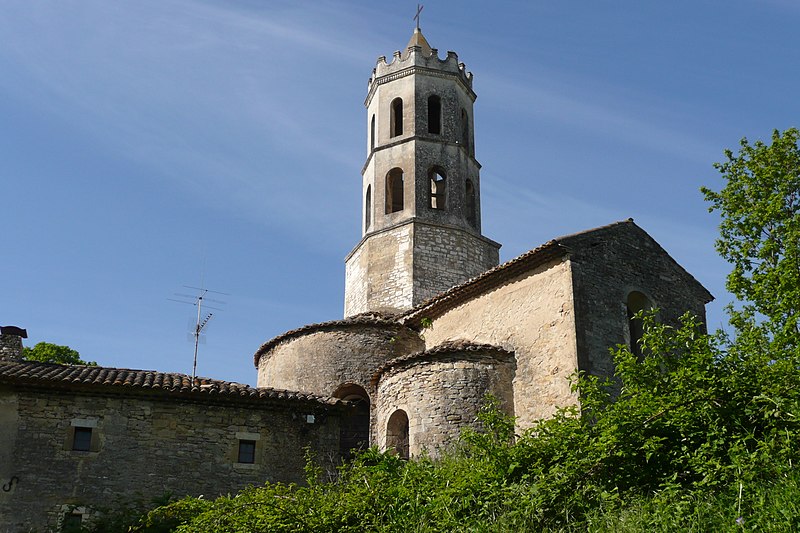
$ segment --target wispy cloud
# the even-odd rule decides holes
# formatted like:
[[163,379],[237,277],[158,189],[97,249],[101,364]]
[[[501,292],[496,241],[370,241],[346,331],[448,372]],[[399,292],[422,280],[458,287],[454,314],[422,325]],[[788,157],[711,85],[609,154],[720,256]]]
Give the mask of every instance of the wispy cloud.
[[513,80],[504,75],[487,76],[481,83],[482,93],[487,101],[488,94],[494,102],[523,102],[527,104],[508,108],[515,114],[562,124],[607,139],[613,139],[630,145],[671,155],[683,159],[706,161],[710,152],[718,151],[718,147],[707,142],[686,125],[691,122],[690,110],[675,102],[648,105],[632,97],[629,89],[615,89],[591,80],[560,80],[558,74],[550,72],[538,80],[527,78]]
[[[330,214],[315,207],[344,192],[342,187],[333,187],[331,175],[357,173],[359,156],[351,148],[361,144],[338,135],[334,126],[349,121],[361,125],[348,109],[328,104],[318,98],[335,57],[336,69],[364,70],[364,55],[341,28],[355,23],[356,14],[335,9],[335,4],[310,11],[290,2],[265,7],[186,0],[172,3],[142,2],[123,4],[91,2],[12,6],[0,20],[0,29],[9,45],[0,54],[6,81],[0,81],[0,90],[72,125],[76,134],[93,138],[93,143],[146,169],[156,178],[171,180],[201,196],[271,224],[279,220],[302,230],[301,220],[316,223]],[[300,203],[297,192],[300,172],[306,201]],[[321,171],[311,172],[311,160]],[[357,110],[361,93],[353,98]]]

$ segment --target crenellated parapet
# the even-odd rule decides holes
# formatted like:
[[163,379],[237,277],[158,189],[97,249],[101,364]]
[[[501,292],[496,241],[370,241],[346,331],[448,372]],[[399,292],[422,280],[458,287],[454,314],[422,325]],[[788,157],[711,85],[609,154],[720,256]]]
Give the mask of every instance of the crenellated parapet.
[[368,105],[378,86],[412,74],[422,73],[431,76],[454,78],[461,83],[474,100],[476,96],[472,90],[473,74],[467,70],[465,64],[459,61],[456,52],[448,51],[445,58],[439,58],[438,49],[430,47],[421,32],[417,28],[407,47],[404,51],[395,51],[390,61],[386,56],[380,56],[368,82],[368,94],[364,105]]

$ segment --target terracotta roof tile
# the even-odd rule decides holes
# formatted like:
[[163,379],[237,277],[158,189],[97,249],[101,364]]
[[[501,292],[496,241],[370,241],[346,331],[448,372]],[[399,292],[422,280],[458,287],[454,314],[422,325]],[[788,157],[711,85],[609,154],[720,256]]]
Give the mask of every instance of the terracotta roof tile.
[[664,252],[665,256],[699,286],[707,302],[713,300],[713,296],[650,236],[629,218],[602,226],[562,236],[547,242],[509,261],[491,269],[426,301],[407,311],[397,319],[412,327],[419,328],[423,317],[434,318],[477,295],[484,293],[533,268],[570,253],[583,236],[625,226],[634,228],[650,240]]
[[411,309],[399,317],[402,322],[419,328],[421,317],[434,317],[477,295],[485,292],[530,269],[565,255],[568,251],[559,245],[556,240],[552,240],[509,261],[491,269],[426,301]]
[[299,392],[268,388],[258,388],[243,384],[200,377],[196,378],[193,386],[189,375],[174,373],[165,373],[147,370],[139,370],[77,365],[63,365],[25,361],[7,361],[0,361],[0,384],[20,385],[58,389],[75,389],[115,392],[140,392],[146,395],[148,391],[157,391],[161,394],[177,395],[199,400],[209,396],[232,401],[302,401],[333,405],[345,403],[338,399]]
[[398,328],[404,328],[406,327],[395,318],[400,315],[386,313],[374,312],[366,312],[343,319],[307,325],[296,329],[291,330],[277,336],[266,342],[258,349],[254,355],[254,364],[257,368],[261,356],[280,343],[289,339],[315,332],[345,327],[360,326],[381,326]]
[[500,360],[511,360],[515,357],[513,352],[498,346],[487,344],[475,343],[463,340],[445,341],[444,342],[430,349],[416,352],[390,360],[379,367],[373,375],[370,381],[370,386],[374,388],[377,384],[384,373],[393,368],[405,366],[420,361],[428,361],[442,358],[445,356],[455,354],[462,354],[467,358],[478,353],[489,353],[496,358]]

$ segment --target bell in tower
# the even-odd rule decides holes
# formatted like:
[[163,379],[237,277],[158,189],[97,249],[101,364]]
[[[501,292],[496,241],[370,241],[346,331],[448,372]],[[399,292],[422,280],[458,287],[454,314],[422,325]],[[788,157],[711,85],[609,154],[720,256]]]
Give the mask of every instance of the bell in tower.
[[405,50],[395,52],[391,62],[380,56],[369,82],[365,105],[367,109],[367,158],[362,171],[362,238],[346,259],[345,316],[371,311],[404,311],[497,265],[499,260],[499,244],[481,235],[479,164],[474,154],[473,104],[477,96],[472,89],[472,78],[454,52],[448,52],[445,59],[439,59],[437,50],[431,47],[417,27]]

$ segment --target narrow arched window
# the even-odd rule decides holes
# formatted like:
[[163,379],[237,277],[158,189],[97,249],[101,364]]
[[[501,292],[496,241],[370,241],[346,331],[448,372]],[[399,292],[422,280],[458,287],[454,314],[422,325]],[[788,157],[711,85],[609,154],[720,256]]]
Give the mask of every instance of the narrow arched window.
[[370,130],[370,150],[374,150],[375,146],[375,136],[376,118],[374,114],[373,114],[371,119]]
[[441,101],[440,97],[436,95],[433,95],[428,98],[428,133],[435,134],[441,134]]
[[371,185],[368,185],[366,192],[365,199],[365,225],[364,227],[366,232],[368,230],[371,224],[371,208],[372,210],[371,203],[372,199],[371,198]]
[[403,134],[403,102],[401,98],[395,98],[391,104],[391,137],[399,136]]
[[404,210],[404,179],[402,169],[398,168],[391,169],[386,177],[386,196],[385,211],[387,214]]
[[446,199],[445,194],[445,189],[446,183],[444,171],[442,169],[435,167],[429,171],[430,187],[430,194],[429,207],[433,209],[437,209],[441,210],[445,209],[445,203]]
[[463,108],[461,111],[461,141],[464,147],[470,152],[470,137],[469,118],[465,110]]
[[409,420],[405,411],[401,410],[396,410],[389,418],[387,425],[386,450],[394,452],[400,458],[405,459],[409,459]]
[[629,346],[632,353],[638,357],[642,358],[641,342],[644,331],[641,317],[636,315],[640,312],[652,308],[651,302],[643,293],[636,291],[632,291],[627,298],[626,305],[629,333]]
[[475,190],[471,180],[467,179],[465,187],[465,210],[466,219],[470,226],[477,229],[477,218],[476,209]]

